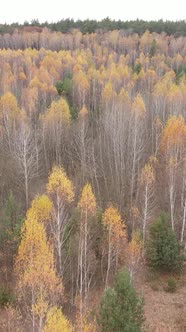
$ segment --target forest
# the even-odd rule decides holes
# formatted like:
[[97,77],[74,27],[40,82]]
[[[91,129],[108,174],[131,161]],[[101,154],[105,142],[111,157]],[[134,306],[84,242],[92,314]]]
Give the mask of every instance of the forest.
[[95,332],[186,331],[186,273],[185,269],[186,231],[186,37],[177,31],[186,31],[186,22],[170,24],[173,29],[166,32],[165,21],[158,32],[152,27],[146,31],[146,25],[137,33],[137,29],[116,24],[97,31],[98,23],[89,32],[69,23],[70,29],[66,30],[39,25],[34,20],[34,24],[14,27],[13,31],[8,30],[13,26],[1,26],[0,43],[0,294],[0,332]]

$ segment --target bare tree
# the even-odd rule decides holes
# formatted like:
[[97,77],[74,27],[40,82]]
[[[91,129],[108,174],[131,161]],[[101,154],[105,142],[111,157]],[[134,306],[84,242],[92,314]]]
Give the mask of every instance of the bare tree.
[[29,198],[29,185],[32,179],[39,176],[39,160],[40,156],[39,151],[40,150],[38,142],[30,128],[23,124],[19,131],[16,131],[12,145],[12,151],[13,157],[15,161],[17,173],[17,179],[22,188],[24,186],[26,208],[28,208]]

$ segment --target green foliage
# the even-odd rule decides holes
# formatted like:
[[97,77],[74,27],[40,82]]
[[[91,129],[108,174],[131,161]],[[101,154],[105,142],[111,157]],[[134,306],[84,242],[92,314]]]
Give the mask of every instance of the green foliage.
[[63,91],[63,81],[57,81],[55,86],[59,95],[61,95]]
[[70,97],[72,93],[72,89],[73,83],[71,78],[69,74],[67,74],[64,79],[64,80],[57,81],[55,86],[56,86],[57,91],[59,95],[62,95],[63,94],[67,96],[68,97]]
[[70,106],[70,109],[71,119],[74,120],[76,119],[78,115],[78,111],[76,107],[74,106]]
[[170,277],[167,282],[167,287],[164,289],[168,292],[172,292],[171,293],[175,292],[177,287],[175,279],[172,277]]
[[59,95],[61,95],[65,96],[68,101],[69,107],[70,109],[71,119],[74,120],[76,119],[78,115],[78,111],[76,107],[77,106],[72,105],[72,95],[73,83],[72,78],[70,73],[66,73],[64,80],[57,81],[55,86],[57,91]]
[[13,297],[8,289],[2,286],[0,288],[0,307],[4,307],[11,303],[13,301]]
[[49,23],[47,22],[41,23],[36,19],[32,20],[31,22],[25,21],[23,25],[16,22],[11,24],[0,24],[0,33],[12,33],[16,27],[18,29],[29,26],[47,27],[53,31],[60,31],[65,33],[69,32],[73,29],[79,29],[83,34],[96,32],[97,28],[106,31],[110,31],[118,29],[123,30],[127,33],[131,33],[135,32],[141,34],[143,34],[147,29],[151,32],[161,33],[164,32],[168,34],[175,34],[175,37],[186,36],[186,24],[185,20],[175,21],[164,21],[161,19],[157,21],[147,21],[136,19],[138,20],[130,21],[112,20],[108,17],[99,21],[95,20],[78,20],[74,21],[73,19],[63,19],[55,23]]
[[150,57],[153,57],[155,55],[157,47],[157,43],[155,39],[152,41],[152,42],[149,54]]
[[134,66],[133,71],[134,73],[139,74],[142,68],[142,67],[141,63],[138,63]]
[[117,274],[115,282],[113,288],[107,288],[104,293],[100,305],[100,309],[98,319],[98,323],[100,327],[100,332],[136,332],[141,331],[142,324],[144,320],[143,315],[143,302],[137,295],[131,283],[130,278],[128,271],[122,271]]
[[173,271],[177,270],[177,271],[181,268],[183,260],[183,256],[181,252],[181,245],[177,239],[175,234],[170,227],[168,221],[166,214],[161,214],[159,218],[151,225],[150,230],[150,238],[147,244],[147,248],[146,253],[148,263],[150,267],[160,270],[169,271]]
[[179,84],[180,80],[185,78],[186,76],[186,66],[184,65],[180,65],[179,67],[174,69],[174,71],[176,75],[176,84]]
[[3,215],[1,221],[0,243],[0,246],[1,250],[4,246],[4,243],[8,241],[8,242],[15,241],[19,242],[20,232],[23,221],[19,214],[19,208],[12,192],[11,191],[4,205],[3,211]]

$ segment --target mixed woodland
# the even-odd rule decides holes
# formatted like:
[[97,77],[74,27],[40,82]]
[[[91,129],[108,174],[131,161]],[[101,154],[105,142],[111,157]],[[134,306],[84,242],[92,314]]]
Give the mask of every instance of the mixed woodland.
[[[144,322],[142,296],[135,288],[135,282],[142,270],[149,268],[166,273],[183,274],[186,243],[186,39],[186,22],[170,23],[169,27],[182,27],[166,31],[164,21],[158,32],[153,26],[147,30],[145,23],[139,31],[133,27],[111,22],[112,28],[99,27],[99,21],[93,25],[93,30],[87,31],[70,23],[66,31],[48,25],[42,26],[35,22],[24,26],[1,26],[0,45],[0,283],[0,319],[2,331],[61,332],[85,332],[142,331]],[[174,289],[174,279],[170,279],[169,288]]]

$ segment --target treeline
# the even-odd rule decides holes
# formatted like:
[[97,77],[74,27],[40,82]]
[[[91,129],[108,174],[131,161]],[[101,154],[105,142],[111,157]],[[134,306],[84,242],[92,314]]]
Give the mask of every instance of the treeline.
[[100,21],[94,20],[85,20],[63,19],[55,23],[51,23],[47,22],[41,23],[37,20],[33,20],[30,22],[25,21],[23,25],[16,22],[11,24],[0,24],[0,33],[12,33],[16,29],[22,29],[29,26],[36,26],[42,28],[46,27],[53,31],[57,31],[65,33],[70,32],[74,29],[78,29],[80,31],[84,34],[98,32],[99,30],[104,31],[122,30],[125,34],[129,35],[133,33],[143,34],[147,30],[151,32],[161,33],[164,32],[168,35],[172,34],[176,37],[186,35],[186,20],[174,21],[163,21],[162,19],[157,21],[132,20],[130,21],[112,20],[107,17]]

